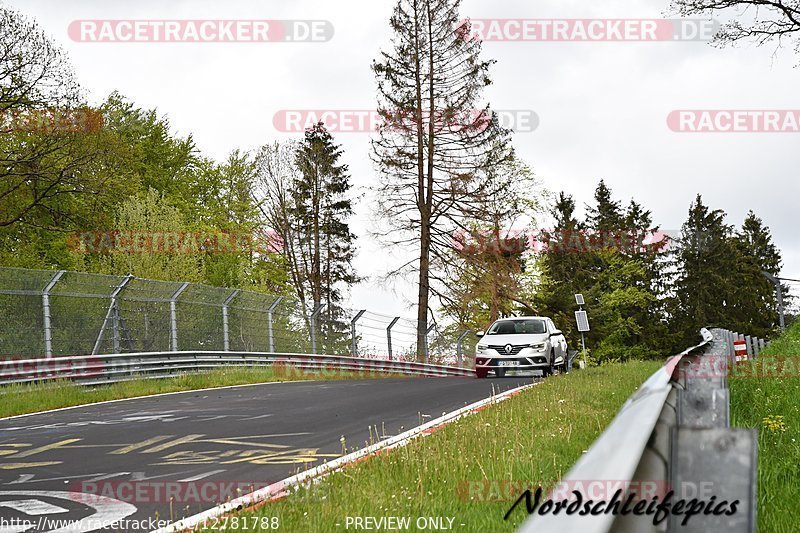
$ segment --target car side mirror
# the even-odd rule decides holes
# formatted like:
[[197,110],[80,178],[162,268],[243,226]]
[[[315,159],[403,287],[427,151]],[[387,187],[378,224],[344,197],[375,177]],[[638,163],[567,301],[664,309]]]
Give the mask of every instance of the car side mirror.
[[558,330],[554,330],[550,335],[551,337],[556,336],[562,335],[562,331]]
[[483,331],[478,331],[476,334],[477,337],[481,337],[485,336],[485,332]]

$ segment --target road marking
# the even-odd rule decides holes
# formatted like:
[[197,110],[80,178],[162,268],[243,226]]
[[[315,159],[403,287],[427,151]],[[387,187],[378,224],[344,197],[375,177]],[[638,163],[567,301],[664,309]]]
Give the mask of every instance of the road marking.
[[225,468],[219,470],[215,470],[194,476],[178,480],[180,482],[191,482],[200,480],[217,474],[226,472]]
[[131,472],[116,472],[118,473],[100,474],[84,481],[90,482],[94,482],[103,480],[110,479],[117,477],[129,475]]
[[184,444],[194,441],[204,436],[204,434],[190,434],[187,435],[142,451],[142,453],[151,454],[160,452],[172,447],[178,446]]
[[132,451],[152,445],[169,438],[173,438],[173,435],[161,435],[163,436],[158,436],[136,443],[123,447],[113,451],[109,452],[109,454],[120,454],[118,455],[126,454]]
[[[25,443],[8,443],[6,444],[0,444],[0,446],[6,446],[12,448],[22,448],[31,446],[31,444]],[[0,449],[0,456],[4,456],[11,455],[18,453],[18,449]]]
[[[136,512],[137,508],[130,504],[115,499],[97,495],[91,495],[91,506],[95,513],[80,520],[77,520],[57,529],[49,531],[48,533],[87,533],[110,525]],[[42,498],[61,500],[69,502],[82,502],[86,499],[84,494],[74,492],[52,491],[0,491],[0,496],[16,497],[21,496],[29,498],[44,499]]]
[[10,470],[26,468],[36,468],[46,466],[50,466],[62,464],[62,461],[50,461],[46,462],[41,462],[19,463],[0,463],[0,470]]
[[62,447],[75,442],[78,442],[83,439],[77,438],[72,439],[66,439],[61,441],[25,451],[14,455],[14,459],[22,458],[31,456],[40,453]]
[[24,500],[20,500],[0,501],[0,507],[6,507],[28,515],[36,516],[50,514],[56,514],[69,512],[68,509],[35,499],[28,499]]
[[20,474],[17,480],[10,482],[6,484],[19,484],[27,482],[34,478],[36,476],[33,474]]

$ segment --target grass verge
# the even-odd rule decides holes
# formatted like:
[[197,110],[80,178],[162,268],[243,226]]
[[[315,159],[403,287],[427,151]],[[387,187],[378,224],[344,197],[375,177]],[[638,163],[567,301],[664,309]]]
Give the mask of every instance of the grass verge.
[[312,371],[295,370],[291,367],[283,367],[277,373],[270,367],[232,367],[205,372],[183,374],[177,377],[154,379],[138,379],[124,382],[89,387],[66,381],[33,384],[0,386],[0,418],[48,410],[120,399],[125,399],[157,394],[228,386],[274,382],[309,380],[356,379],[362,378],[399,377],[403,376],[370,372],[324,371],[316,373]]
[[[797,531],[798,502],[800,498],[800,408],[798,400],[800,396],[800,378],[795,371],[788,375],[784,374],[770,377],[763,374],[751,377],[734,377],[730,380],[732,425],[738,427],[757,428],[759,432],[758,512],[758,532],[784,532]],[[758,358],[793,356],[800,354],[800,321],[772,344]]]
[[623,403],[662,363],[649,361],[613,364],[555,377],[502,403],[446,426],[429,436],[386,454],[379,455],[329,476],[313,487],[304,489],[282,500],[228,518],[226,523],[215,524],[217,529],[242,530],[275,519],[283,531],[344,531],[347,517],[410,517],[412,531],[419,517],[438,517],[456,531],[512,531],[526,518],[524,507],[516,509],[507,522],[502,517],[525,487],[550,484],[560,479],[611,421]]

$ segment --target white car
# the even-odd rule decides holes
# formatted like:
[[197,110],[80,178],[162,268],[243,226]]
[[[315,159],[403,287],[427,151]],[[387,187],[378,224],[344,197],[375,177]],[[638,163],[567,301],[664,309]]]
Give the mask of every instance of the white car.
[[503,377],[507,370],[541,370],[546,377],[558,369],[563,372],[568,372],[568,351],[565,337],[549,317],[520,317],[497,320],[486,332],[478,332],[480,339],[476,347],[475,371],[478,378],[485,378],[490,370],[498,377]]

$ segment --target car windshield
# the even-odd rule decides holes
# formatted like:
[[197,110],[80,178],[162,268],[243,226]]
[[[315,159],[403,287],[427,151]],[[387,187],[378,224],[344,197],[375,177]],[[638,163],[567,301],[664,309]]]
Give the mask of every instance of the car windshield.
[[488,331],[486,335],[531,334],[541,334],[546,333],[546,326],[544,320],[502,320],[494,323]]

